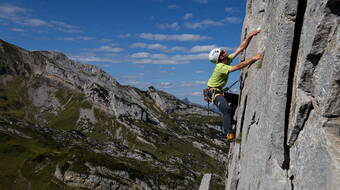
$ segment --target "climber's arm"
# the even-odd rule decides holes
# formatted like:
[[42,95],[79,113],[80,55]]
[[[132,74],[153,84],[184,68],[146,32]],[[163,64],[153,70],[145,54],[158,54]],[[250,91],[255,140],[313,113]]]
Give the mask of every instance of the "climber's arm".
[[250,58],[245,60],[246,61],[243,61],[236,65],[231,67],[228,71],[229,72],[233,72],[237,70],[239,70],[247,66],[248,65],[253,63],[257,61],[258,60],[263,58],[263,55],[258,53],[259,54],[257,54],[254,56]]
[[234,57],[234,58],[249,45],[249,43],[253,36],[257,35],[260,31],[261,30],[257,30],[253,31],[252,33],[250,33],[248,37],[244,40],[243,41],[240,45],[236,50],[235,52],[230,55]]

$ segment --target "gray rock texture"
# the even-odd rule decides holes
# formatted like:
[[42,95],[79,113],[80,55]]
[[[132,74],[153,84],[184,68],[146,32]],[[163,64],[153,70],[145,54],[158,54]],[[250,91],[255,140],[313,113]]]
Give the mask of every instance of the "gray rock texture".
[[152,189],[144,181],[137,178],[136,179],[132,179],[127,172],[123,171],[113,171],[105,167],[98,166],[96,167],[92,165],[88,163],[86,165],[88,168],[90,174],[84,174],[76,172],[69,170],[63,171],[58,165],[55,171],[54,176],[61,181],[62,181],[70,186],[77,187],[84,187],[89,189],[104,190],[113,190],[118,189],[127,190],[133,187],[136,189]]
[[210,188],[210,183],[212,175],[210,174],[204,174],[203,178],[202,179],[201,184],[199,188],[199,190],[209,190]]
[[241,39],[254,30],[261,26],[261,33],[252,39],[251,43],[241,56],[241,60],[248,58],[259,52],[264,54],[264,59],[248,67],[241,72],[241,92],[240,105],[237,111],[237,141],[231,145],[227,173],[226,189],[232,190],[241,189],[251,189],[306,190],[321,189],[334,190],[340,187],[340,87],[340,42],[339,19],[340,11],[340,1],[334,0],[285,0],[281,1],[257,0],[248,0],[242,35]]

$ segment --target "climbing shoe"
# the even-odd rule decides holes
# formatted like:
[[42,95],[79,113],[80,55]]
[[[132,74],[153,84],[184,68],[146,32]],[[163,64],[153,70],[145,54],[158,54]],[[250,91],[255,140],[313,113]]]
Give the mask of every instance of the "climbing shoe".
[[226,137],[227,141],[233,141],[235,138],[235,133],[228,133]]

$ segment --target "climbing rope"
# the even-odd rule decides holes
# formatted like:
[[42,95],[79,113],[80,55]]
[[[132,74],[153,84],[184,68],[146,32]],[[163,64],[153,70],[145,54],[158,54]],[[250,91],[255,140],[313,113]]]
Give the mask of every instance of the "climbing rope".
[[239,80],[236,80],[233,84],[223,89],[224,92],[228,92],[238,81],[239,83]]

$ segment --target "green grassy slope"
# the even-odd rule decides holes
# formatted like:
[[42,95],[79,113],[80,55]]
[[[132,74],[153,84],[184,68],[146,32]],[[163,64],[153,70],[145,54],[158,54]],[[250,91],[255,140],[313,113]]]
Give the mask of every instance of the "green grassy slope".
[[[33,138],[26,139],[12,133],[0,130],[0,189],[82,189],[80,188],[72,188],[57,179],[53,175],[56,169],[57,165],[65,169],[85,174],[89,172],[84,163],[88,162],[96,166],[104,166],[113,170],[121,170],[128,171],[130,177],[135,178],[155,181],[159,184],[165,184],[174,188],[179,185],[198,186],[202,176],[195,176],[190,170],[203,173],[213,173],[223,176],[224,169],[218,162],[197,149],[187,140],[194,137],[198,141],[204,142],[215,148],[219,148],[202,136],[195,136],[194,133],[199,133],[208,136],[216,135],[213,130],[205,128],[202,123],[218,124],[222,120],[218,117],[204,117],[197,115],[180,116],[173,114],[168,116],[155,107],[151,106],[154,111],[158,113],[161,121],[167,125],[167,129],[158,128],[151,124],[138,120],[132,120],[128,118],[119,118],[123,121],[129,119],[128,123],[141,129],[143,137],[153,143],[155,147],[137,140],[137,136],[124,126],[114,117],[91,103],[80,92],[68,89],[55,82],[38,77],[30,78],[16,77],[9,80],[3,80],[0,84],[0,113],[2,121],[1,126],[7,129],[15,129]],[[97,121],[93,131],[84,133],[85,138],[89,137],[95,139],[97,143],[104,143],[108,142],[123,143],[107,135],[108,131],[114,137],[117,132],[117,128],[121,130],[120,134],[130,150],[138,149],[151,155],[163,165],[173,165],[168,160],[177,156],[184,162],[175,166],[179,169],[179,173],[173,173],[141,161],[125,158],[115,158],[111,156],[92,152],[89,145],[72,146],[68,147],[52,140],[51,136],[37,133],[29,129],[4,122],[10,120],[39,125],[64,131],[77,130],[77,124],[80,109],[92,109]],[[33,105],[28,91],[37,88],[43,85],[50,88],[51,97],[55,97],[62,107],[55,115],[47,110],[42,112]],[[195,180],[190,184],[183,184],[184,176],[193,176]],[[115,178],[113,179],[129,186],[133,186],[133,182]],[[190,131],[180,128],[181,123],[192,127]],[[193,136],[186,139],[180,139],[174,133],[184,136]],[[143,103],[153,105],[147,97]],[[222,183],[216,185],[214,189],[222,189]],[[43,118],[36,118],[40,114]],[[113,176],[102,176],[108,178]]]

